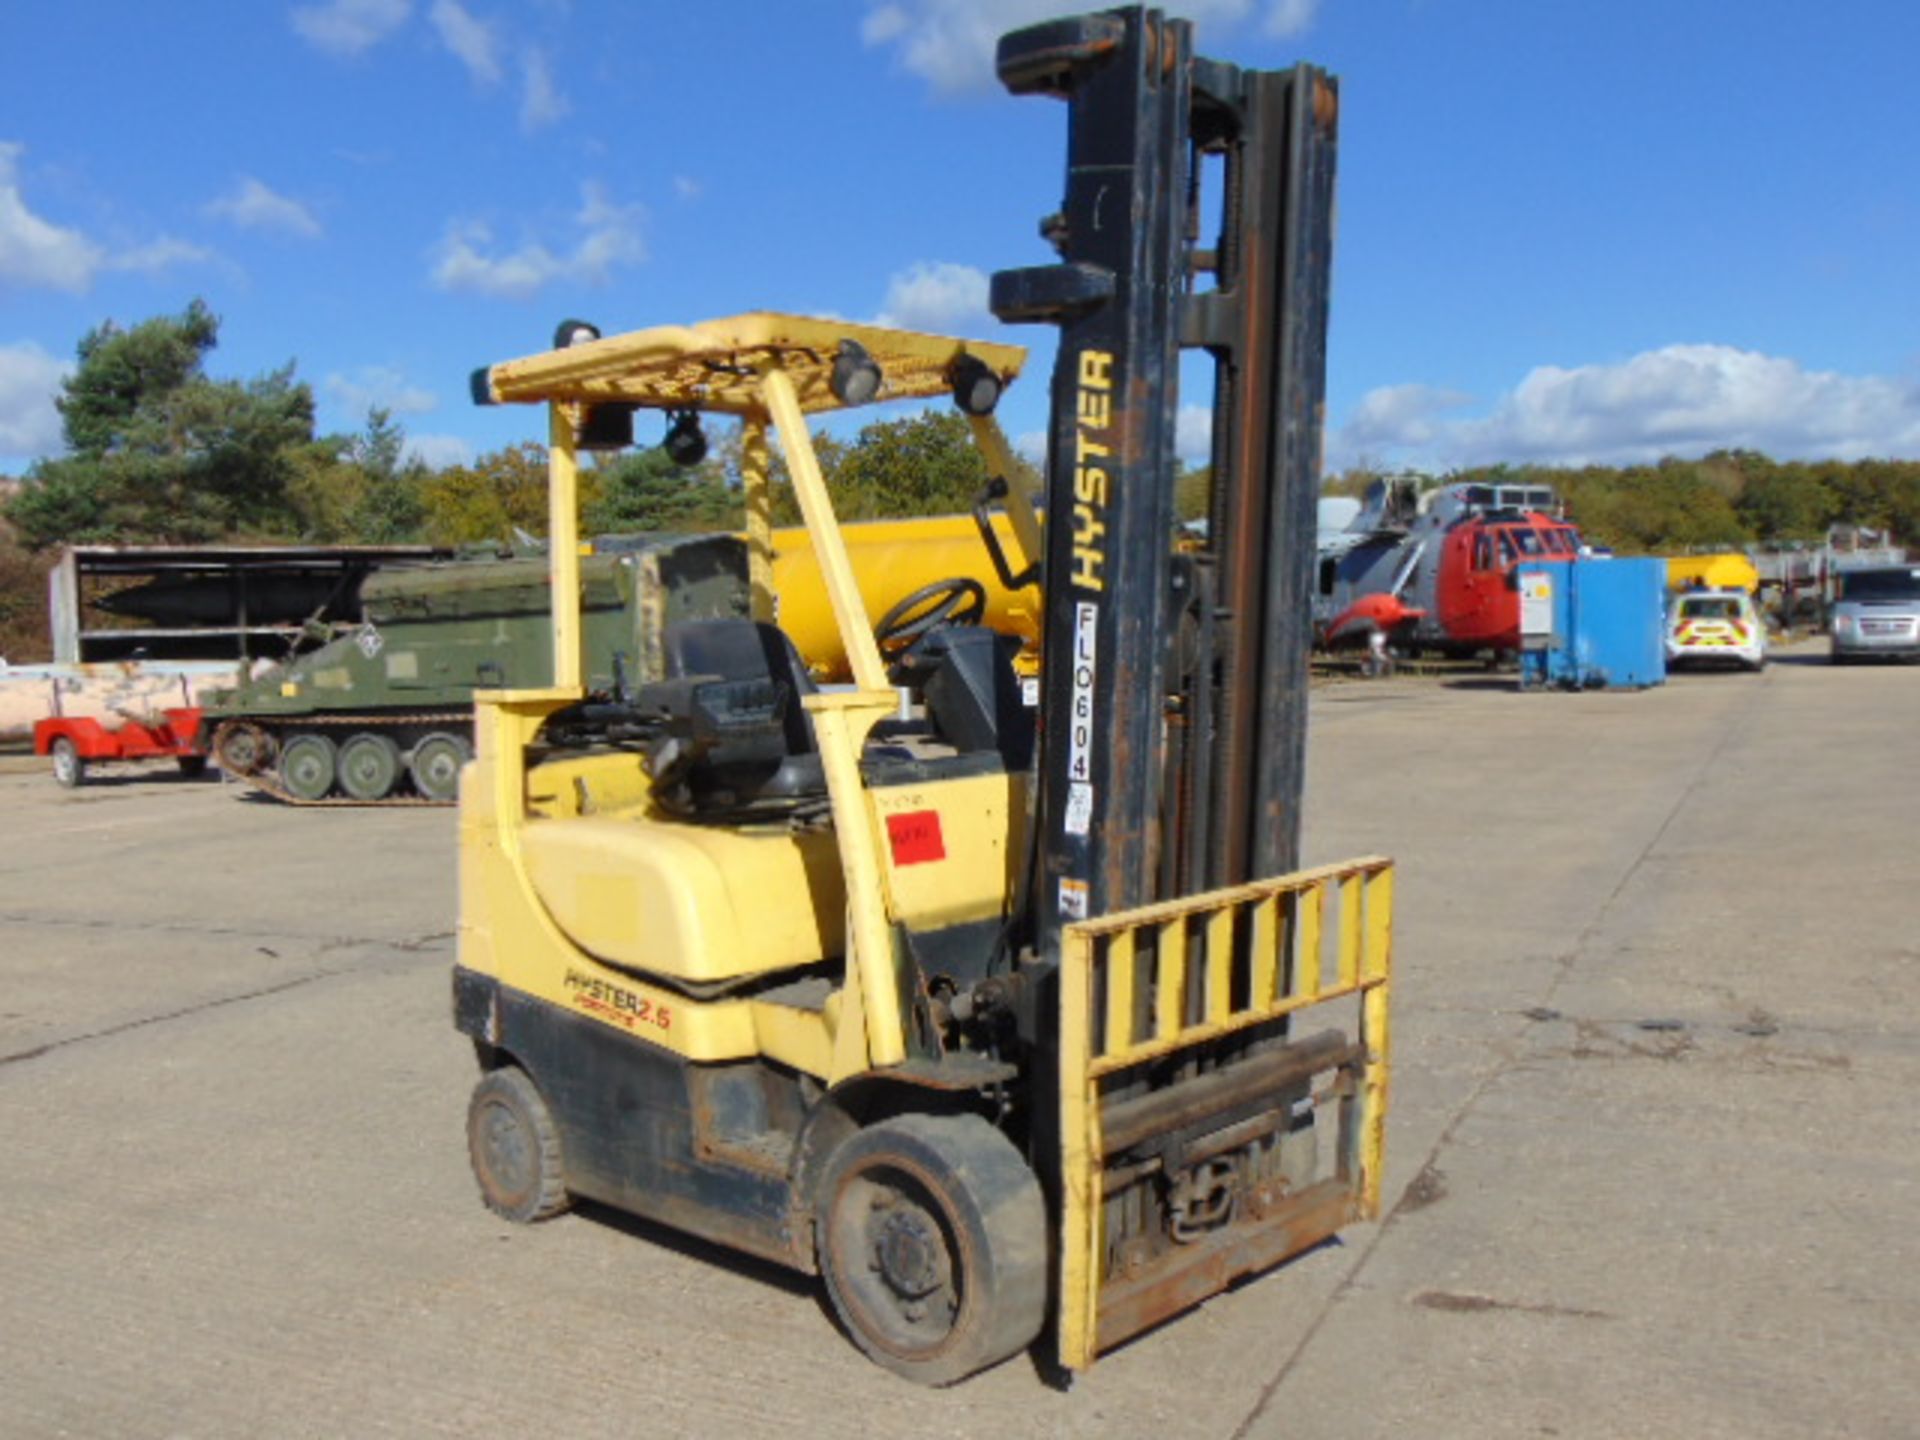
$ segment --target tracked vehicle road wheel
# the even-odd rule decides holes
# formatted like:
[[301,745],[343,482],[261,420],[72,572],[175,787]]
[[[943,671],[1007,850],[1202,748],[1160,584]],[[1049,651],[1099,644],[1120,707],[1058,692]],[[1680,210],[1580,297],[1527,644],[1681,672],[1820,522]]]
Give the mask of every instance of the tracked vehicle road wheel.
[[409,766],[415,788],[422,796],[435,801],[451,801],[457,797],[460,771],[471,755],[470,747],[462,737],[444,732],[436,732],[421,739],[413,749]]
[[978,1116],[906,1115],[872,1125],[849,1138],[831,1160],[818,1199],[816,1234],[820,1260],[834,1308],[857,1344],[876,1362],[911,1380],[930,1385],[948,1385],[1026,1349],[1038,1334],[1045,1318],[1047,1283],[1046,1219],[1039,1183],[1011,1141]]
[[52,743],[50,750],[54,778],[62,788],[75,789],[84,783],[87,767],[72,740],[64,736],[58,736]]
[[253,775],[270,763],[273,753],[273,743],[270,736],[257,725],[242,721],[223,724],[216,732],[214,743],[214,760],[227,775],[238,777]]
[[402,772],[400,752],[395,742],[388,736],[372,732],[354,734],[340,749],[338,759],[338,776],[341,787],[349,797],[363,801],[373,801],[383,798],[393,790]]
[[537,1087],[523,1070],[510,1066],[487,1073],[476,1086],[471,1099],[467,1126],[471,1163],[485,1203],[492,1211],[517,1223],[531,1223],[557,1214],[569,1207],[557,1127]]
[[303,732],[290,737],[281,748],[279,767],[280,779],[288,793],[301,800],[318,800],[325,797],[333,787],[337,776],[337,751],[331,739],[317,733]]

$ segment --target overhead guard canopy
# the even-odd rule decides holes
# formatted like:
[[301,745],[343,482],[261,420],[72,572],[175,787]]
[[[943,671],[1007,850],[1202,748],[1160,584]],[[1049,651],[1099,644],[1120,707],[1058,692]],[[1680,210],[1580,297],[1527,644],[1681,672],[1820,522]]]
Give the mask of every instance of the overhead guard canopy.
[[1027,354],[1023,347],[771,312],[753,312],[691,325],[658,327],[613,336],[500,363],[475,374],[475,399],[485,403],[565,402],[627,402],[650,408],[685,409],[746,416],[766,413],[759,376],[764,369],[779,368],[791,379],[802,412],[817,413],[850,408],[834,395],[828,382],[839,343],[850,339],[862,347],[883,372],[876,402],[936,397],[950,393],[949,367],[963,354],[977,358],[1006,385],[1019,374]]

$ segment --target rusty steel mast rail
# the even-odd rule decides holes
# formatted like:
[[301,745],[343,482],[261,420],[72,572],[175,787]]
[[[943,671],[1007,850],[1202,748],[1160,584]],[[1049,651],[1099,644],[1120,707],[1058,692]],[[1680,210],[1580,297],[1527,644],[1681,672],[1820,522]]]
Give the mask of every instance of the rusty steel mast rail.
[[[1386,995],[1391,863],[1378,860],[1285,877],[1299,859],[1315,499],[1319,477],[1338,100],[1335,79],[1310,65],[1256,72],[1195,55],[1189,23],[1140,6],[1046,22],[1002,38],[997,72],[1012,92],[1061,98],[1069,109],[1065,199],[1041,227],[1059,262],[994,275],[990,306],[1001,320],[1058,326],[1045,489],[1043,679],[1034,853],[1022,936],[1034,985],[1048,995],[1028,1024],[1039,1073],[1059,1075],[1058,1111],[1036,1106],[1030,1150],[1062,1213],[1061,1362],[1079,1369],[1105,1348],[1375,1211],[1386,1091]],[[1174,546],[1175,434],[1182,350],[1204,350],[1215,362],[1208,535]],[[1320,1097],[1339,1101],[1338,1165],[1328,1177],[1300,1138]],[[1290,1035],[1297,1012],[1357,999],[1357,1038]],[[1336,979],[1323,985],[1317,971],[1323,909],[1335,892]]]

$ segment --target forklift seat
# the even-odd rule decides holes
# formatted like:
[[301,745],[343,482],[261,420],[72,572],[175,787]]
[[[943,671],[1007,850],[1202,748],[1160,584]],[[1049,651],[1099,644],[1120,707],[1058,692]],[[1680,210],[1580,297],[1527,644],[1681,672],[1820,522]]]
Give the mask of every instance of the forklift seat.
[[770,696],[779,713],[780,742],[772,755],[759,744],[736,747],[722,746],[694,763],[686,775],[693,811],[717,816],[781,810],[825,797],[826,785],[810,721],[800,701],[818,690],[789,638],[774,625],[743,619],[686,621],[663,627],[667,679],[709,677],[724,683],[718,687],[702,687],[724,703],[734,695],[749,700]]
[[743,619],[719,619],[675,623],[664,627],[665,666],[668,679],[710,675],[726,681],[771,681],[784,688],[788,697],[783,720],[788,755],[809,755],[816,751],[811,725],[799,701],[804,696],[816,693],[817,687],[789,638],[774,624]]

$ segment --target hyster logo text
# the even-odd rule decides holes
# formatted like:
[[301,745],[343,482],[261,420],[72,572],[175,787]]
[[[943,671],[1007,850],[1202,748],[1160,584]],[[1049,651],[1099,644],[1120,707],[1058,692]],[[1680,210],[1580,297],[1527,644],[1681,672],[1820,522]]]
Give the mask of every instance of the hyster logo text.
[[1104,587],[1107,524],[1104,517],[1110,501],[1110,474],[1106,462],[1111,453],[1111,442],[1104,438],[1111,428],[1112,353],[1088,349],[1079,355],[1076,424],[1074,503],[1072,515],[1072,563],[1069,581],[1084,590],[1101,591]]
[[673,1025],[669,1006],[656,1004],[643,996],[573,968],[565,970],[563,982],[575,1003],[582,1008],[631,1030],[643,1024],[666,1030]]

